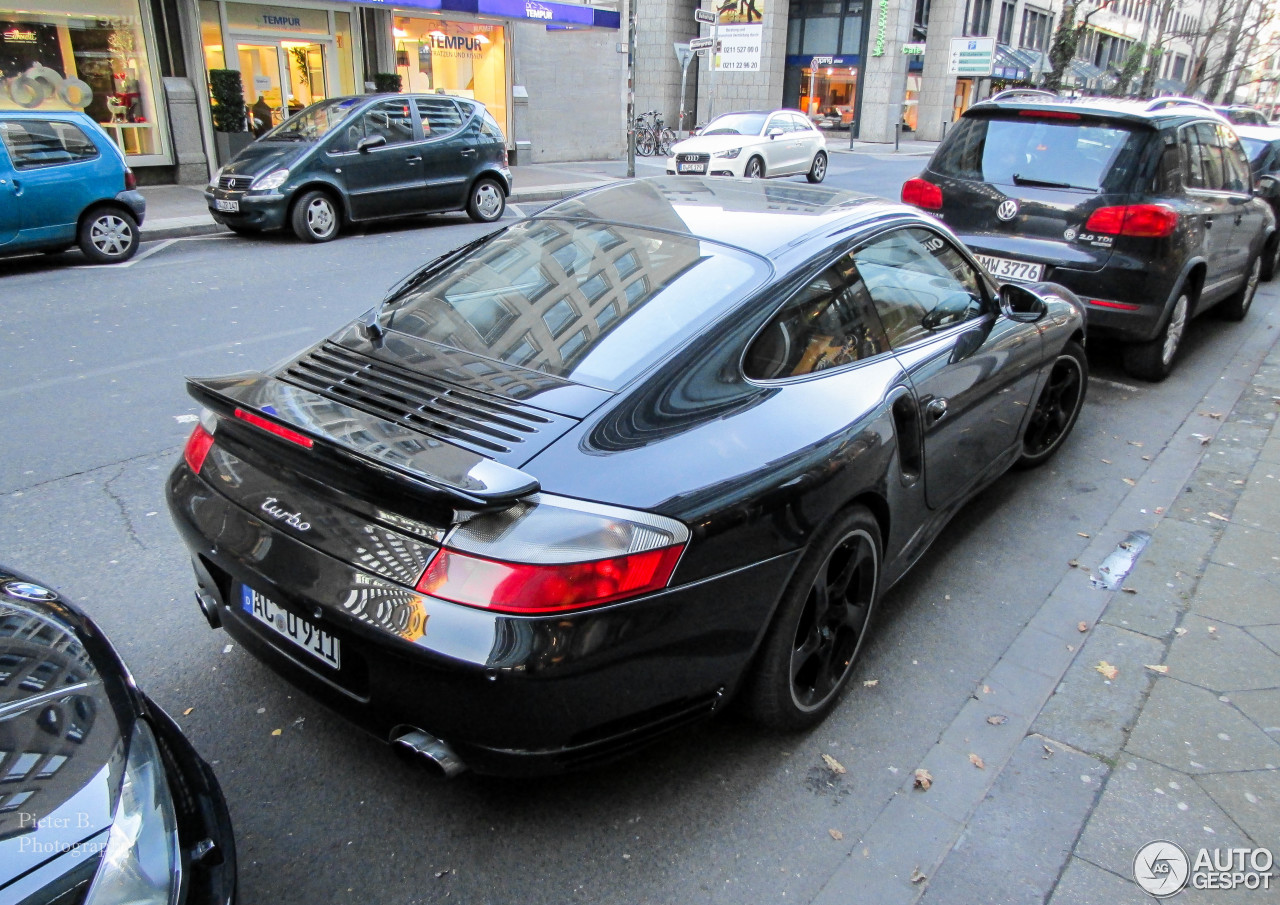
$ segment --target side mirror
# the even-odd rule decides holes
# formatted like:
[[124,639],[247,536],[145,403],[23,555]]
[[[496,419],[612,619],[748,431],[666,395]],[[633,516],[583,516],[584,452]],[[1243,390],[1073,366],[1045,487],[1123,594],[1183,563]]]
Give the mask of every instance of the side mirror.
[[775,127],[768,130],[767,137],[772,140],[784,134],[784,130],[779,127]]
[[1257,195],[1269,201],[1273,201],[1280,200],[1280,179],[1273,175],[1263,175],[1258,179],[1257,186]]
[[1004,283],[999,290],[999,296],[1002,313],[1007,317],[1018,322],[1031,323],[1037,321],[1047,314],[1048,309],[1046,301],[1040,295],[1025,287],[1014,283]]
[[387,138],[383,135],[374,135],[365,137],[359,140],[356,147],[357,151],[363,153],[370,151],[372,149],[383,146],[387,144]]

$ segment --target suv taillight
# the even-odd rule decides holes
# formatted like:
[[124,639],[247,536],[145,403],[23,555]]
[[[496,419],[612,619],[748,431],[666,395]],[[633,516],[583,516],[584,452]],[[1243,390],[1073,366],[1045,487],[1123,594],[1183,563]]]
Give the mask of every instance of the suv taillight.
[[1086,232],[1137,237],[1160,238],[1170,236],[1177,228],[1178,214],[1172,209],[1162,205],[1141,204],[1135,205],[1103,207],[1096,210],[1091,214],[1085,225]]
[[940,210],[943,205],[943,197],[941,188],[921,178],[912,178],[903,184],[901,192],[901,201],[905,203],[929,210]]
[[509,153],[507,148],[504,143],[502,147],[502,164],[504,168],[509,167]]
[[125,191],[132,191],[137,189],[137,182],[136,177],[131,168],[126,167],[125,174]]
[[574,610],[634,597],[666,588],[690,536],[687,528],[676,520],[648,513],[542,494],[502,512],[477,516],[457,527],[418,580],[415,588],[421,593],[460,604],[514,614],[541,614]]

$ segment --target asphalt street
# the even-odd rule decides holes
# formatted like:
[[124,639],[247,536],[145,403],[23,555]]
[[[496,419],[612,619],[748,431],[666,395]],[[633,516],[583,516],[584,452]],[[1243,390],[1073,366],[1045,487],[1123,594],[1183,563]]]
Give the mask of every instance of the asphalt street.
[[[183,377],[270,367],[361,313],[412,268],[489,229],[449,214],[349,235],[328,245],[308,246],[286,237],[207,237],[150,245],[127,267],[91,268],[76,254],[0,261],[0,545],[0,561],[52,584],[82,603],[109,633],[143,687],[175,717],[220,775],[235,822],[244,903],[746,903],[809,902],[847,859],[861,857],[861,837],[1009,644],[1101,526],[1112,518],[1129,480],[1141,482],[1154,457],[1236,357],[1256,354],[1255,331],[1272,329],[1280,312],[1278,284],[1265,284],[1243,325],[1205,317],[1192,325],[1175,374],[1161,385],[1139,385],[1122,374],[1111,349],[1092,348],[1089,399],[1074,435],[1048,468],[1010,474],[967,506],[910,575],[885,597],[875,635],[848,693],[828,722],[807,735],[769,736],[731,713],[608,768],[544,781],[435,780],[296,692],[203,621],[193,601],[190,567],[163,503],[163,481],[178,457],[198,407],[184,393]],[[829,183],[890,194],[925,161],[886,154],[834,158]],[[829,771],[823,753],[841,762],[847,773]]]

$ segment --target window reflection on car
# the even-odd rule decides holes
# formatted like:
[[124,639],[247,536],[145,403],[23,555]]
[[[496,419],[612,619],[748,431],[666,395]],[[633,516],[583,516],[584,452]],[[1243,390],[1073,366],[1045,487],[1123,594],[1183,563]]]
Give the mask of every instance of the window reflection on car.
[[711,121],[700,135],[729,135],[733,134],[750,135],[760,135],[767,119],[767,114],[761,113],[737,113],[723,115]]

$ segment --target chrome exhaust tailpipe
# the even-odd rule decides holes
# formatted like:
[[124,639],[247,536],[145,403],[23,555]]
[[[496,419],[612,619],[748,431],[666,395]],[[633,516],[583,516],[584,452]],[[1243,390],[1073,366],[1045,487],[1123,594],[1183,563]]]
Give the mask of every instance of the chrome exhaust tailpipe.
[[467,767],[447,743],[421,730],[410,727],[401,727],[392,733],[391,743],[396,750],[412,757],[415,761],[423,763],[444,778],[452,778],[465,771]]
[[202,588],[198,587],[195,593],[196,601],[202,613],[211,627],[218,630],[221,626],[221,621],[216,599]]

